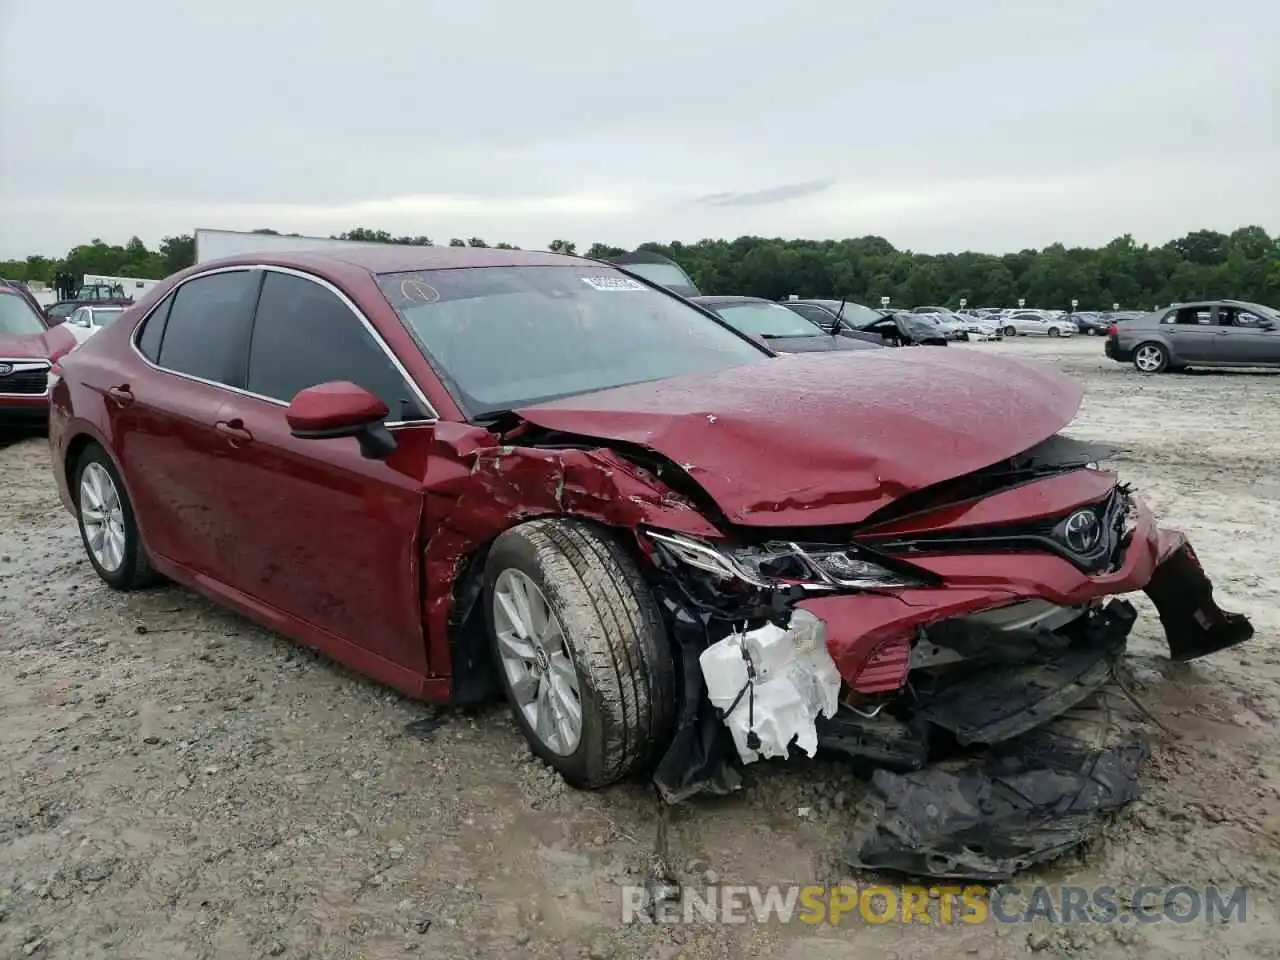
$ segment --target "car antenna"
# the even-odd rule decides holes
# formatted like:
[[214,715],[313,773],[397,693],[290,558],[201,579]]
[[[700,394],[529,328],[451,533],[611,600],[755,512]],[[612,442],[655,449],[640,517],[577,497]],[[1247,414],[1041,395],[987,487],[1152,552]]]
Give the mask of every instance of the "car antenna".
[[842,316],[845,305],[847,301],[843,297],[833,320],[829,333],[833,337],[839,334],[842,324]]

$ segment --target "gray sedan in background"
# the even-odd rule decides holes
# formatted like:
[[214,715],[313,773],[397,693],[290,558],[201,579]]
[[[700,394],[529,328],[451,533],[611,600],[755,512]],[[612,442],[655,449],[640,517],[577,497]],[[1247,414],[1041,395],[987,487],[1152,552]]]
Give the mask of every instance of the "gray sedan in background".
[[1275,310],[1264,305],[1232,300],[1216,300],[1181,304],[1112,325],[1105,347],[1106,356],[1119,362],[1132,362],[1139,371],[1149,373],[1180,370],[1190,366],[1241,367],[1280,366],[1280,317]]

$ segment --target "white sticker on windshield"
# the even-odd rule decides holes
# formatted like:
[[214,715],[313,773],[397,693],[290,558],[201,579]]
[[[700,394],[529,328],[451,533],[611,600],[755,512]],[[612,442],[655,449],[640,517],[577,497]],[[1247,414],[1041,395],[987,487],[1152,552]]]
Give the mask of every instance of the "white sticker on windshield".
[[603,276],[599,277],[584,277],[580,278],[584,283],[596,290],[610,292],[616,291],[645,290],[645,285],[639,282],[626,277],[616,277]]

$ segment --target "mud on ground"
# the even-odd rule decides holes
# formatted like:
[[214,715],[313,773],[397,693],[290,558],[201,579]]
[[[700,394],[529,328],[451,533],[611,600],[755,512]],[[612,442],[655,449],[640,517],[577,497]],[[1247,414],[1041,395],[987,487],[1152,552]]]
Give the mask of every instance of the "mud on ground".
[[[174,587],[121,596],[101,585],[86,562],[72,521],[57,503],[44,441],[19,438],[0,449],[0,746],[0,957],[294,958],[309,957],[771,957],[801,960],[868,955],[887,957],[1071,955],[1095,957],[1280,957],[1275,888],[1280,881],[1280,645],[1280,474],[1280,374],[1211,373],[1146,377],[1103,358],[1099,339],[1073,341],[1019,341],[963,347],[1039,358],[1084,380],[1089,394],[1074,435],[1122,444],[1122,469],[1168,524],[1187,528],[1225,606],[1251,615],[1259,633],[1251,644],[1176,670],[1167,662],[1157,620],[1143,596],[1132,648],[1149,706],[1176,737],[1157,731],[1144,801],[1125,812],[1100,843],[1020,884],[1252,886],[1246,923],[1048,926],[868,925],[854,918],[834,928],[757,923],[660,927],[622,924],[622,884],[641,881],[653,849],[655,820],[651,794],[639,784],[579,795],[531,759],[504,710],[496,707],[434,725],[437,715]],[[861,786],[846,766],[829,762],[769,762],[751,770],[747,794],[677,810],[669,839],[683,881],[699,884],[865,881],[840,869],[835,857]]]

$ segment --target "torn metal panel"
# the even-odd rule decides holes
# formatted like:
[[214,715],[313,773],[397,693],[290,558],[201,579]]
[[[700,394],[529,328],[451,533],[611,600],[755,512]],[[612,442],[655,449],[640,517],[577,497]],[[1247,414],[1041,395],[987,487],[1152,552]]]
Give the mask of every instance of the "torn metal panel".
[[432,638],[431,669],[436,676],[447,675],[451,667],[447,642],[451,612],[455,599],[452,589],[468,557],[510,526],[536,517],[565,516],[595,520],[624,530],[650,524],[700,537],[719,536],[717,529],[685,499],[648,474],[606,449],[541,449],[507,444],[489,430],[465,424],[440,422],[435,426],[432,452],[425,482],[427,539],[425,549],[426,612],[428,635]]
[[870,792],[857,810],[855,827],[843,859],[857,869],[893,872],[911,877],[998,882],[1034,865],[1054,860],[1098,835],[1106,817],[1140,795],[1139,769],[1150,753],[1149,740],[1134,714],[1121,710],[1116,699],[1105,695],[1031,733],[1006,742],[973,759],[951,761],[906,774],[876,770]]

